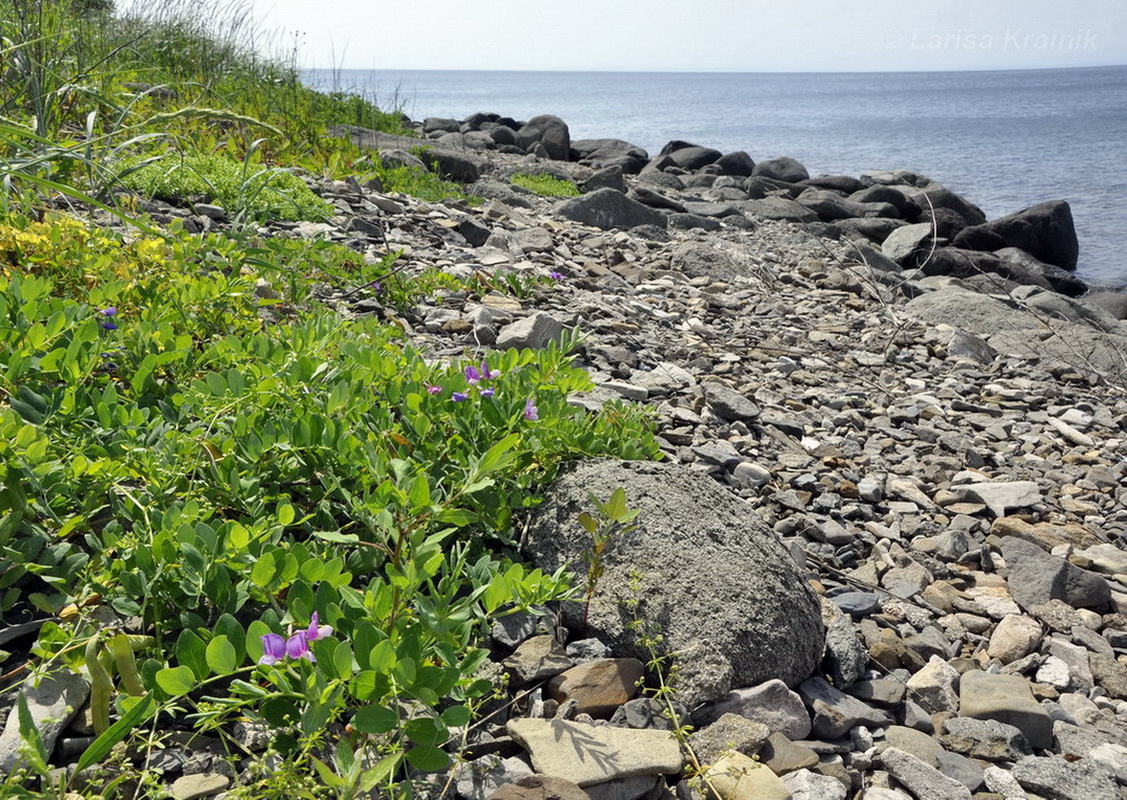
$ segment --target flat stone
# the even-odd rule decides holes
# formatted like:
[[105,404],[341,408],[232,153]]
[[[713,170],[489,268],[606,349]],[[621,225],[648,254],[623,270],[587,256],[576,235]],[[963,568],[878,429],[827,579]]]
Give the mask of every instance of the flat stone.
[[943,746],[932,736],[912,728],[894,725],[885,730],[885,740],[886,746],[896,748],[912,755],[931,766],[938,768],[939,764],[938,759],[939,755],[943,750]]
[[560,720],[517,719],[508,721],[507,731],[528,751],[537,773],[566,779],[581,787],[639,775],[676,774],[682,769],[683,761],[678,741],[669,732],[590,725]]
[[782,680],[774,679],[751,688],[734,690],[723,699],[694,713],[693,718],[698,727],[704,727],[730,713],[736,714],[766,726],[771,733],[781,733],[793,740],[805,739],[811,732],[810,718],[800,696],[786,686]]
[[980,764],[960,754],[941,750],[937,756],[938,766],[940,772],[964,785],[969,791],[974,792],[982,786],[984,779],[984,770]]
[[938,739],[942,745],[949,750],[975,758],[991,761],[1013,761],[1024,756],[1032,755],[1032,749],[1028,741],[1018,728],[992,719],[976,719],[968,717],[953,717],[944,722],[945,733]]
[[589,795],[582,789],[570,781],[545,775],[534,775],[499,787],[488,800],[589,800]]
[[513,757],[503,759],[495,755],[487,755],[470,762],[459,762],[454,768],[454,780],[458,796],[470,800],[485,800],[491,796],[502,786],[533,775],[533,771],[526,762],[519,758]]
[[1008,537],[1002,542],[1001,551],[1007,567],[1007,586],[1015,601],[1024,609],[1046,603],[1052,599],[1059,599],[1075,608],[1092,608],[1100,611],[1107,607],[1110,597],[1110,590],[1105,580],[1045,551],[1036,545],[1018,538]]
[[1042,498],[1037,483],[1030,481],[1012,481],[1010,482],[992,482],[978,483],[953,488],[960,499],[980,502],[986,505],[995,517],[1004,517],[1009,509],[1030,507],[1039,504]]
[[712,763],[717,761],[729,752],[737,752],[749,756],[755,756],[772,733],[767,726],[736,714],[729,713],[724,715],[714,723],[690,736],[689,743],[692,749],[702,763]]
[[644,775],[619,779],[600,784],[585,787],[584,790],[591,800],[636,800],[653,792],[664,781],[660,775]]
[[792,740],[780,733],[775,733],[770,735],[759,751],[758,756],[759,760],[770,768],[776,775],[784,775],[790,772],[816,766],[820,760],[818,754],[812,749]]
[[893,722],[886,713],[845,694],[820,677],[813,677],[801,684],[798,690],[805,703],[814,710],[813,729],[815,735],[823,738],[836,739],[846,734],[850,729],[859,724],[864,724],[869,727],[885,727]]
[[713,382],[707,382],[702,385],[708,405],[720,418],[731,421],[747,421],[756,419],[760,414],[760,408],[753,401],[731,388],[722,384]]
[[885,750],[881,755],[881,762],[884,767],[898,782],[902,784],[919,800],[970,800],[971,792],[967,787],[958,781],[943,775],[939,770],[907,752],[894,747]]
[[175,800],[195,800],[215,795],[227,789],[231,784],[231,780],[228,776],[217,773],[198,773],[183,776],[174,781],[170,789]]
[[529,638],[520,644],[512,655],[504,660],[503,665],[513,675],[514,683],[517,687],[556,676],[572,667],[574,663],[560,644],[550,635],[540,635]]
[[1122,797],[1117,790],[1115,781],[1106,769],[1086,759],[1074,762],[1061,755],[1044,758],[1035,756],[1026,757],[1015,764],[1012,773],[1023,788],[1050,800],[1115,800]]
[[786,784],[768,767],[738,752],[725,757],[706,770],[706,778],[723,800],[791,800],[792,794]]
[[[89,696],[91,686],[80,675],[64,669],[43,677],[37,686],[30,681],[24,684],[20,691],[25,696],[32,720],[39,733],[48,752],[52,750],[59,735],[77,714]],[[3,731],[0,735],[0,773],[9,773],[20,761],[19,751],[23,741],[19,731],[18,704],[11,708]]]
[[630,700],[637,694],[639,681],[644,677],[644,666],[639,660],[629,659],[603,659],[589,662],[573,667],[551,679],[546,687],[551,697],[561,704],[569,700],[575,700],[578,704],[577,713],[586,713],[597,718],[609,718],[618,707]]
[[791,792],[792,800],[846,800],[847,790],[844,784],[836,778],[808,770],[798,770],[782,777],[783,782]]
[[1029,682],[1024,677],[1013,675],[997,675],[975,670],[962,674],[960,682],[960,712],[962,716],[978,719],[991,719],[1011,725],[1019,729],[1033,747],[1040,749],[1052,748],[1052,721],[1048,713],[1033,697]]

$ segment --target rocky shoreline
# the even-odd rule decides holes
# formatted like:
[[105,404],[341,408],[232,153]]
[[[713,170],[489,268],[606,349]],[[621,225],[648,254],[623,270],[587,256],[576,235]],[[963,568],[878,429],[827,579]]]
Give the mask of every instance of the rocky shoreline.
[[[272,224],[262,233],[333,239],[375,256],[400,250],[404,269],[490,275],[511,272],[554,277],[531,297],[446,295],[399,318],[371,291],[324,298],[347,315],[377,314],[398,324],[433,358],[459,357],[468,349],[543,346],[574,326],[585,335],[577,356],[597,387],[572,401],[590,409],[618,400],[652,407],[666,460],[662,465],[580,462],[562,474],[526,524],[524,551],[535,564],[581,566],[584,541],[575,515],[619,485],[640,513],[637,527],[613,541],[586,622],[568,607],[544,617],[512,617],[493,631],[491,674],[510,695],[471,734],[454,776],[435,776],[433,796],[626,800],[703,797],[686,775],[699,769],[725,799],[900,800],[961,797],[1108,800],[1127,796],[1127,368],[1127,313],[1114,293],[1088,295],[1073,274],[1077,252],[1067,204],[1054,201],[990,223],[968,202],[926,177],[904,172],[810,178],[791,158],[763,162],[677,142],[655,158],[617,139],[572,142],[561,119],[541,116],[523,125],[491,114],[460,121],[428,120],[419,125],[438,169],[488,201],[482,206],[427,203],[352,181],[319,187],[340,212],[331,223]],[[166,772],[174,797],[220,794],[245,769],[196,742]],[[698,764],[687,763],[658,701],[640,695],[635,681],[657,679],[644,663],[656,653],[673,687],[672,706],[697,728],[688,739]],[[508,182],[515,172],[546,173],[577,182],[584,194],[562,201],[539,197]],[[394,163],[413,163],[416,141],[343,127],[337,131]],[[207,230],[222,216],[155,209]],[[175,787],[190,777],[216,788],[192,795]],[[261,753],[267,740],[248,726],[244,745]],[[648,648],[638,638],[645,630],[663,638]]]

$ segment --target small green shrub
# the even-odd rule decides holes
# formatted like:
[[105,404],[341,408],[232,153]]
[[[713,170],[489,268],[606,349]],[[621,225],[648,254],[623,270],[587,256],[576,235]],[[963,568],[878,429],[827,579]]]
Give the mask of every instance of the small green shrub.
[[540,196],[551,197],[573,197],[581,194],[575,183],[569,180],[560,179],[545,173],[532,174],[516,173],[510,178],[513,184],[529,190]]
[[270,219],[324,221],[333,214],[332,205],[316,196],[300,177],[290,172],[248,163],[217,155],[166,155],[148,164],[139,158],[124,160],[121,165],[120,180],[125,187],[148,196],[174,203],[181,203],[199,200],[217,203],[233,214],[243,214],[257,220]]

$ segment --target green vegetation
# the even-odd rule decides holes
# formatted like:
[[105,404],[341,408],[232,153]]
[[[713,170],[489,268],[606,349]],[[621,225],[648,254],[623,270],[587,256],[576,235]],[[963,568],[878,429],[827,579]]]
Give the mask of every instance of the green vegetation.
[[514,185],[520,186],[531,191],[537,195],[549,197],[570,197],[580,195],[580,191],[574,182],[543,173],[535,174],[517,173],[512,176],[511,181]]
[[[401,119],[355,97],[317,95],[301,86],[292,65],[262,57],[256,30],[237,6],[199,7],[171,0],[143,17],[121,18],[97,1],[0,0],[0,48],[7,71],[0,92],[0,607],[3,620],[45,619],[38,632],[0,652],[6,692],[58,669],[87,672],[95,740],[61,778],[21,703],[16,704],[26,745],[23,764],[0,785],[3,797],[142,796],[161,785],[147,765],[153,753],[187,733],[211,736],[256,777],[232,796],[355,797],[373,790],[408,795],[414,774],[446,768],[463,729],[495,687],[481,676],[483,633],[497,616],[563,597],[571,591],[568,576],[544,574],[515,560],[518,524],[563,459],[587,455],[653,459],[658,452],[646,415],[620,404],[593,415],[567,404],[567,394],[590,384],[568,355],[574,340],[537,352],[476,353],[450,362],[425,359],[386,318],[441,292],[527,291],[527,286],[397,271],[394,254],[374,261],[338,244],[258,236],[251,225],[205,236],[135,217],[132,189],[180,203],[211,199],[248,218],[325,218],[330,211],[298,175],[371,177],[439,195],[449,187],[428,173],[385,169],[325,129],[338,121],[395,130]],[[259,763],[236,742],[232,728],[247,719],[267,725],[272,745]],[[388,313],[349,319],[317,301],[325,294],[364,296]],[[117,229],[56,213],[61,196],[132,222]]]

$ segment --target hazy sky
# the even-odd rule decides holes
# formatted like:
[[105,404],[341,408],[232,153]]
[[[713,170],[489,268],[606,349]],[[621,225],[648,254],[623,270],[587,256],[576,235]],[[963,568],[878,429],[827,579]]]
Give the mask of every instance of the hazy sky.
[[850,71],[1002,69],[1127,64],[1127,2],[1121,0],[861,0],[484,0],[253,0],[256,13],[267,28],[298,36],[301,66],[316,68],[419,69],[758,71]]

